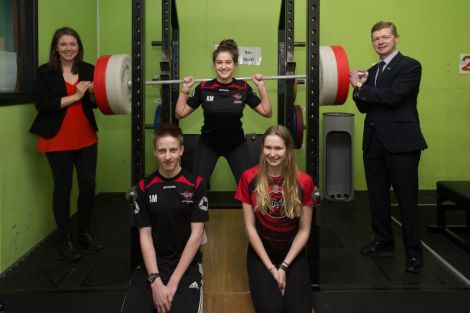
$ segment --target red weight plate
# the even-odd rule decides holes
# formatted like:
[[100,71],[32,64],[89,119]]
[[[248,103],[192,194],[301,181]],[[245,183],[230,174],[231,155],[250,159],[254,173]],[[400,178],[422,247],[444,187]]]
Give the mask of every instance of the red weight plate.
[[110,109],[115,115],[120,114],[127,114],[131,113],[131,90],[129,87],[129,80],[131,80],[131,59],[129,55],[123,54],[116,54],[118,55],[113,55],[109,58],[106,69],[106,93]]
[[336,58],[338,77],[338,85],[336,97],[335,104],[343,104],[346,100],[348,96],[350,82],[349,77],[350,72],[348,60],[347,56],[344,50],[341,46],[331,46],[334,52]]
[[300,149],[302,145],[303,141],[304,127],[303,115],[302,108],[298,105],[294,105],[295,121],[296,126],[295,127],[296,131],[294,141],[294,145],[296,149]]
[[101,112],[107,115],[112,115],[113,113],[109,105],[108,99],[106,93],[106,73],[107,65],[111,55],[106,55],[99,57],[97,61],[95,66],[94,77],[94,89],[95,99],[98,106]]

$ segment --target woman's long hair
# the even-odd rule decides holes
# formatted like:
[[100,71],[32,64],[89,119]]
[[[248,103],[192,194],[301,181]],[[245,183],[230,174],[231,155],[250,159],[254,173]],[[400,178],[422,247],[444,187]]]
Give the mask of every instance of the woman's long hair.
[[289,130],[285,127],[281,125],[274,125],[267,129],[262,138],[260,162],[259,163],[260,170],[258,176],[255,189],[256,197],[256,205],[255,210],[259,211],[260,213],[265,214],[270,210],[272,202],[271,195],[269,191],[268,166],[269,166],[263,153],[266,136],[273,135],[279,136],[283,140],[286,147],[286,157],[282,169],[282,174],[283,178],[282,187],[284,202],[285,215],[292,219],[301,215],[302,209],[302,203],[300,197],[300,187],[297,180],[298,172],[298,168],[294,158],[294,152],[293,154],[294,145],[292,137]]
[[56,72],[62,72],[62,66],[59,53],[57,52],[57,48],[58,42],[61,37],[65,35],[71,36],[75,38],[77,42],[79,49],[77,54],[73,62],[72,68],[71,70],[73,74],[77,74],[80,64],[83,60],[83,54],[84,54],[82,42],[78,33],[73,29],[69,27],[63,27],[56,30],[53,36],[50,47],[49,62],[48,62],[51,69]]

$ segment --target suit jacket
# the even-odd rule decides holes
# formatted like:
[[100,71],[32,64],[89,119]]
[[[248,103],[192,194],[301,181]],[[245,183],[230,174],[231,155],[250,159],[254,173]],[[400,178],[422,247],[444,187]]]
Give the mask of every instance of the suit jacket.
[[[60,108],[61,98],[67,96],[66,86],[61,72],[53,72],[48,64],[43,64],[37,70],[36,75],[35,96],[36,98],[35,103],[38,113],[30,129],[30,132],[45,138],[50,138],[54,137],[60,128],[68,108]],[[84,113],[90,123],[95,130],[98,130],[93,110],[96,106],[90,99],[88,90],[81,100]],[[79,81],[93,81],[94,66],[88,63],[82,62],[79,67]]]
[[360,112],[367,114],[364,124],[363,145],[363,151],[367,149],[371,132],[373,126],[385,149],[392,153],[399,153],[426,149],[427,145],[421,131],[417,107],[417,101],[422,71],[420,62],[398,53],[390,62],[378,77],[374,87],[374,79],[378,69],[378,64],[368,69],[369,78],[359,91],[354,92],[353,97]]

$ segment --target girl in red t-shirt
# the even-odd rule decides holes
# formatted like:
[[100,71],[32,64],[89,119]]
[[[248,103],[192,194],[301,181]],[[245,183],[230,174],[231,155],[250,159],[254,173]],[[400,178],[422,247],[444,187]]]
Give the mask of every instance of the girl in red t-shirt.
[[262,139],[262,150],[260,160],[260,164],[245,171],[240,179],[236,193],[235,198],[242,202],[243,213],[246,231],[249,241],[247,256],[247,265],[251,295],[256,312],[301,312],[310,313],[312,309],[312,298],[305,246],[308,240],[310,233],[314,201],[312,197],[314,186],[312,178],[305,173],[299,171],[294,159],[294,150],[293,140],[288,129],[280,125],[269,127]]

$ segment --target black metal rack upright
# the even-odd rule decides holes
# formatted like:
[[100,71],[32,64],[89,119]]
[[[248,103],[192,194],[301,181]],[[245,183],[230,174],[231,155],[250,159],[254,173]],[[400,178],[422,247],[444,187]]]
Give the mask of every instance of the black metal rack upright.
[[[133,0],[132,13],[132,130],[131,134],[132,138],[132,154],[131,158],[132,166],[132,184],[135,185],[145,174],[145,144],[144,140],[145,134],[145,108],[144,101],[145,97],[144,56],[145,28],[144,30],[145,9],[145,0]],[[176,9],[175,0],[162,0],[162,40],[152,42],[152,45],[162,45],[162,58],[160,64],[161,73],[159,79],[166,80],[173,80],[179,78],[179,26]],[[164,84],[162,87],[162,108],[160,120],[164,122],[177,123],[177,120],[174,115],[174,110],[179,92],[179,84]]]
[[[306,81],[307,103],[306,134],[307,161],[306,168],[308,173],[312,176],[316,183],[318,183],[319,170],[319,141],[319,69],[319,10],[320,0],[307,0],[307,18],[306,25],[307,29],[306,48],[307,52],[306,67]],[[294,51],[295,46],[304,46],[303,43],[294,42],[294,0],[282,0],[278,30],[278,75],[289,75],[294,74],[295,70]],[[283,125],[292,130],[291,126],[293,119],[292,110],[294,102],[294,80],[288,79],[280,79],[278,82],[278,123]]]
[[[160,78],[162,80],[172,80],[179,79],[179,25],[176,7],[175,0],[162,0],[162,58],[160,64],[161,73]],[[161,121],[178,124],[178,121],[175,117],[174,110],[179,94],[179,84],[166,84],[162,86],[162,102]]]
[[[145,156],[144,127],[145,106],[144,105],[145,84],[144,75],[144,51],[143,47],[144,37],[144,15],[145,13],[144,0],[133,0],[132,5],[132,105],[131,138],[131,179],[132,185],[136,185],[140,179],[145,175]],[[141,254],[139,246],[138,230],[134,228],[131,231],[131,270],[135,269],[140,262],[141,258]]]
[[[144,101],[145,97],[145,66],[144,48],[145,38],[145,0],[132,0],[132,102],[131,145],[131,179],[132,185],[136,185],[140,179],[145,176],[145,105]],[[160,63],[161,72],[160,79],[179,79],[179,26],[176,9],[175,0],[162,0],[162,59]],[[179,92],[179,85],[175,84],[169,85],[162,85],[162,108],[160,120],[164,122],[178,123],[174,115],[174,110]],[[138,235],[134,228],[131,235],[131,267],[134,268],[140,263],[141,256]]]
[[144,8],[145,0],[133,0],[132,7],[132,117],[131,128],[131,159],[132,169],[131,171],[132,185],[134,185],[144,176],[145,172],[144,120],[145,114],[144,98],[145,94],[144,61],[144,50],[143,46],[145,29],[144,28],[144,16],[145,12]]
[[[320,47],[319,27],[320,9],[320,0],[307,0],[307,18],[306,25],[307,29],[306,51],[307,49],[306,60],[306,89],[307,93],[306,97],[307,101],[306,126],[306,171],[311,175],[320,190],[319,181],[319,85],[320,81],[319,62],[320,55],[319,51]],[[309,241],[309,257],[312,287],[319,288],[320,284],[319,279],[319,242],[318,219],[318,211],[314,210],[312,226],[312,235]]]
[[[281,7],[278,29],[278,75],[291,75],[295,74],[294,49],[294,0],[282,0]],[[294,104],[294,80],[290,79],[288,80],[280,79],[278,82],[278,124],[285,125],[288,129],[292,129]]]
[[[314,180],[318,188],[319,178],[319,84],[320,79],[319,74],[319,0],[307,0],[307,17],[306,26],[307,30],[306,47],[307,52],[306,71],[307,112],[306,117],[306,171]],[[304,44],[295,42],[294,29],[294,4],[294,0],[283,0],[281,6],[278,30],[278,75],[290,75],[295,74],[294,48]],[[294,98],[294,80],[278,80],[278,123],[284,125],[289,129],[293,130]],[[308,249],[311,283],[314,288],[319,288],[319,237],[317,215],[318,211],[314,210],[311,235],[309,240]]]

